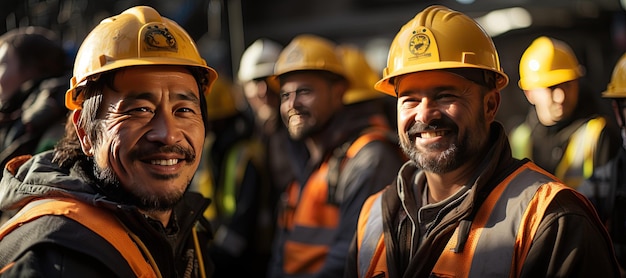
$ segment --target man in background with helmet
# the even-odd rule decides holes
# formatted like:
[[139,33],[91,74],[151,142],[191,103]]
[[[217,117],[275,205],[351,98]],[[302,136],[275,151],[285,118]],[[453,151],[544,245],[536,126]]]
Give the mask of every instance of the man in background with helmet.
[[61,41],[53,31],[42,27],[30,26],[11,30],[0,37],[0,166],[4,166],[13,157],[26,154],[32,154],[51,149],[63,134],[65,121],[68,111],[64,105],[64,96],[71,67],[68,62]]
[[66,94],[66,107],[73,111],[68,120],[66,135],[52,151],[30,156],[17,157],[6,165],[0,187],[0,210],[23,208],[0,229],[0,274],[8,276],[103,277],[211,277],[213,265],[206,255],[210,231],[201,215],[210,202],[199,194],[186,191],[199,163],[206,130],[205,94],[209,92],[218,75],[201,57],[193,40],[178,24],[162,16],[151,7],[137,6],[104,20],[91,31],[78,50],[69,89]]
[[397,98],[399,139],[402,148],[410,160],[402,167],[395,182],[366,201],[359,216],[358,228],[347,265],[346,277],[616,277],[618,271],[609,237],[588,200],[530,161],[513,159],[504,127],[494,119],[500,104],[500,91],[508,84],[508,76],[502,71],[496,49],[491,39],[475,21],[466,15],[443,6],[428,6],[402,27],[391,44],[387,66],[375,88]]
[[550,37],[542,36],[535,39],[525,51],[520,59],[519,70],[520,75],[519,86],[532,106],[525,121],[512,130],[510,139],[513,156],[519,159],[528,158],[560,179],[569,186],[581,192],[593,202],[603,220],[607,217],[602,212],[602,201],[596,184],[600,182],[594,170],[604,165],[619,148],[619,133],[614,121],[599,100],[583,88],[582,78],[584,71],[571,48],[564,42]]
[[319,36],[304,34],[295,37],[282,51],[275,65],[273,82],[278,81],[280,88],[280,113],[292,139],[303,142],[306,146],[309,154],[304,173],[291,182],[284,192],[279,205],[278,225],[268,277],[343,277],[348,247],[356,228],[356,220],[363,201],[393,179],[403,160],[395,143],[387,139],[387,129],[377,127],[370,122],[370,118],[362,110],[359,118],[344,109],[344,97],[350,87],[345,68],[337,53],[336,44]]
[[374,89],[374,85],[380,78],[378,73],[373,70],[361,49],[354,45],[344,44],[338,46],[338,54],[344,65],[346,72],[346,76],[350,83],[350,87],[344,95],[343,100],[347,114],[356,119],[363,118],[367,118],[372,125],[372,128],[380,128],[380,131],[388,135],[390,140],[397,143],[397,132],[395,131],[396,121],[395,99],[389,96],[382,94]]
[[307,151],[303,143],[292,140],[285,126],[282,122],[279,111],[280,107],[280,98],[276,84],[267,80],[273,75],[275,64],[283,48],[279,43],[266,38],[260,38],[253,42],[244,52],[241,58],[238,74],[238,80],[243,92],[249,111],[255,122],[254,134],[263,144],[266,157],[264,163],[268,166],[271,184],[275,193],[283,191],[291,181],[295,180],[295,175],[302,172],[308,156]]
[[621,267],[622,277],[626,277],[626,54],[623,54],[615,65],[610,82],[605,91],[601,94],[603,98],[610,99],[612,103],[612,107],[616,120],[621,132],[622,143],[621,147],[611,161],[601,168],[596,169],[597,174],[606,177],[601,184],[601,196],[604,200],[603,213],[607,217],[605,221],[608,230],[611,236],[618,261]]
[[[234,85],[221,75],[213,86],[207,97],[207,113],[208,129],[200,165],[192,182],[191,189],[199,192],[213,201],[204,214],[215,231],[209,253],[215,265],[215,277],[248,277],[252,275],[265,272],[269,255],[269,242],[273,233],[271,218],[272,210],[269,206],[269,180],[264,162],[262,145],[253,136],[254,124],[252,119],[243,112],[241,100],[236,99]],[[243,263],[248,267],[240,267]]]

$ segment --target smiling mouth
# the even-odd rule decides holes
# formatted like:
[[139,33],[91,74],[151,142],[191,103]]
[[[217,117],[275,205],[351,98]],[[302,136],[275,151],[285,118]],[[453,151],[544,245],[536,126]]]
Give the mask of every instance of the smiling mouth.
[[423,139],[428,139],[441,136],[443,136],[447,133],[444,131],[433,131],[431,132],[422,132],[418,134],[418,138],[419,137]]
[[149,160],[150,164],[155,165],[167,166],[171,166],[179,163],[179,159],[163,159],[161,160]]

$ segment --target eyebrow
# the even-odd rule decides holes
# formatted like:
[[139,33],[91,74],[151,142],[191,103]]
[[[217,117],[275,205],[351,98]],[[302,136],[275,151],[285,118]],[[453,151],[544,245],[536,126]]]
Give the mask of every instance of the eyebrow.
[[[196,104],[200,104],[200,100],[198,96],[194,92],[190,91],[185,91],[181,92],[175,92],[171,94],[172,100],[177,100],[190,101]],[[125,99],[127,101],[140,100],[144,100],[152,102],[156,102],[157,100],[156,94],[149,92],[133,92],[129,93]]]

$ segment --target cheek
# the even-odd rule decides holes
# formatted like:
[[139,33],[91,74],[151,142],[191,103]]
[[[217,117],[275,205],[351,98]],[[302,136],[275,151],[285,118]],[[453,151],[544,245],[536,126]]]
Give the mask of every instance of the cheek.
[[191,139],[191,143],[196,153],[196,155],[198,155],[202,152],[205,139],[204,133],[204,129],[202,128],[198,128],[197,131],[192,134],[189,135],[189,138],[193,138]]
[[289,108],[287,104],[288,103],[282,102],[279,106],[279,111],[281,116],[284,122],[288,120],[288,114]]
[[411,122],[412,122],[415,117],[414,112],[413,114],[410,110],[404,109],[400,109],[402,110],[398,110],[397,117],[397,126],[399,131],[405,130],[405,127]]
[[[104,130],[100,135],[100,143],[96,151],[102,156],[106,156],[114,165],[115,161],[119,161],[121,156],[128,151],[127,149],[134,145],[137,140],[135,133],[139,132],[130,128],[124,128],[115,121],[110,121],[105,125]],[[99,163],[104,162],[99,160]],[[98,159],[103,160],[103,158]]]

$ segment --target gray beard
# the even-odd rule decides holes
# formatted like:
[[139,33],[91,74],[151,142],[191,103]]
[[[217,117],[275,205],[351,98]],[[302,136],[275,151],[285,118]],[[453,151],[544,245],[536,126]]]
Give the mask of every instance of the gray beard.
[[456,144],[452,145],[446,150],[439,154],[436,158],[432,159],[427,158],[417,151],[413,144],[415,142],[406,142],[401,139],[400,146],[404,152],[409,158],[412,161],[421,169],[428,172],[432,172],[437,174],[441,174],[452,171],[460,167],[467,158],[463,157],[462,152]]

